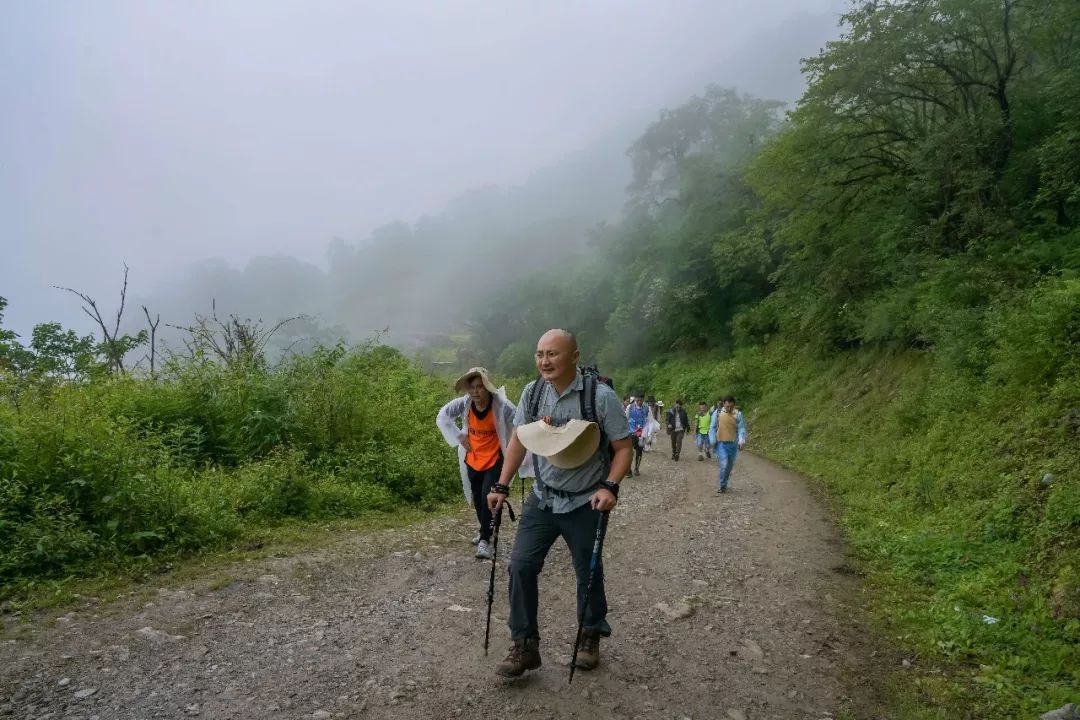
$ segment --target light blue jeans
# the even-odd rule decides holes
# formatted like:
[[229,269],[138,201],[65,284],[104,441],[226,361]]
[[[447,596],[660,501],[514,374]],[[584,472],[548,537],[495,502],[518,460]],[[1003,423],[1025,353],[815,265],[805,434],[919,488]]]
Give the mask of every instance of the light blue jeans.
[[727,442],[722,441],[717,443],[715,450],[719,461],[719,489],[725,490],[738,453],[738,443],[734,441]]

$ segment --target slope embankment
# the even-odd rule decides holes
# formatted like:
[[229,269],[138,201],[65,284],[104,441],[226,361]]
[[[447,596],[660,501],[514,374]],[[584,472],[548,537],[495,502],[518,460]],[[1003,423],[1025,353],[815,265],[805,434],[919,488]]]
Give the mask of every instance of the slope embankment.
[[727,360],[687,359],[658,362],[618,378],[620,389],[649,388],[667,400],[680,396],[691,402],[732,392],[739,396],[750,427],[751,447],[814,479],[833,509],[867,583],[867,600],[877,621],[878,635],[907,655],[914,670],[897,676],[898,703],[926,708],[913,717],[1027,718],[1077,700],[1080,672],[1080,394],[1065,374],[1039,396],[1026,394],[1018,376],[965,374],[925,353],[850,352],[821,359],[779,346],[739,353]]

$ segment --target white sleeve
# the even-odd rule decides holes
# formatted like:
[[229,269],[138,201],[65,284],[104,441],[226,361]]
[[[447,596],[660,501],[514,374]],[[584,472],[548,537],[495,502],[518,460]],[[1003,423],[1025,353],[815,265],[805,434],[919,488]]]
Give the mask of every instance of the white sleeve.
[[440,409],[436,419],[436,423],[446,442],[451,446],[460,446],[462,431],[456,420],[465,412],[469,399],[467,395],[450,401]]

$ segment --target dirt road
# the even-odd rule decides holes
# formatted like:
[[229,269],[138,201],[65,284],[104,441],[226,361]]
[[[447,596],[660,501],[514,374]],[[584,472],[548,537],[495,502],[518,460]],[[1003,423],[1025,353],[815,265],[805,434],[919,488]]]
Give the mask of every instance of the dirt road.
[[[727,495],[715,495],[715,465],[686,454],[678,464],[656,451],[646,456],[641,477],[626,481],[618,509],[612,515],[605,550],[613,636],[601,643],[602,667],[566,680],[574,630],[573,577],[565,547],[557,543],[541,578],[542,669],[510,682],[492,674],[507,647],[505,570],[498,569],[491,655],[484,657],[481,646],[489,565],[470,556],[473,526],[467,511],[412,527],[348,535],[331,546],[305,554],[240,564],[230,570],[231,582],[196,581],[183,588],[161,588],[150,601],[129,599],[71,612],[55,622],[33,621],[0,644],[0,716],[22,718],[491,718],[823,719],[848,711],[855,717],[870,719],[871,687],[860,678],[873,664],[863,630],[855,624],[857,588],[836,531],[801,479],[764,460],[742,453]],[[506,522],[499,555],[508,558],[514,527]]]

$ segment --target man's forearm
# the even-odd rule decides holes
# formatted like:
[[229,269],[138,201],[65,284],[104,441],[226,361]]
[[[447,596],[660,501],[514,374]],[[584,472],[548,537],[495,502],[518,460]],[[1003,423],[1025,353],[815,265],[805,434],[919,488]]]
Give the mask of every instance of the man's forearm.
[[627,438],[624,443],[621,442],[616,446],[609,473],[608,480],[616,484],[622,480],[630,468],[633,456],[633,449],[629,439]]

